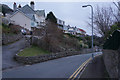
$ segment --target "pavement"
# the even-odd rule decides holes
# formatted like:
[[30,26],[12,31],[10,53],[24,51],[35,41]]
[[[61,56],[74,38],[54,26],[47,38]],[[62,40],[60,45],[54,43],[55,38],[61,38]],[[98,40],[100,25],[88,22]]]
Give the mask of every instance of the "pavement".
[[[5,78],[22,78],[20,79],[26,78],[24,79],[31,78],[48,78],[46,79],[55,78],[66,78],[66,79],[70,78],[71,74],[72,76],[74,72],[75,74],[76,69],[77,71],[79,67],[83,65],[83,63],[84,63],[90,59],[92,55],[92,53],[89,53],[90,54],[85,54],[70,56],[57,59],[51,60],[44,62],[31,65],[17,67],[15,68],[4,70],[2,73],[2,77]],[[95,52],[97,53],[93,53],[95,55],[101,54],[103,52]]]
[[101,54],[100,56],[98,56],[95,58],[94,58],[93,62],[91,61],[84,70],[80,78],[109,78],[109,77],[104,64],[103,57]]
[[15,42],[11,44],[5,45],[2,46],[2,70],[4,70],[10,68],[11,68],[22,65],[23,64],[18,64],[13,58],[16,53],[20,50],[24,48],[25,48],[25,38],[24,38],[20,39],[20,40]]

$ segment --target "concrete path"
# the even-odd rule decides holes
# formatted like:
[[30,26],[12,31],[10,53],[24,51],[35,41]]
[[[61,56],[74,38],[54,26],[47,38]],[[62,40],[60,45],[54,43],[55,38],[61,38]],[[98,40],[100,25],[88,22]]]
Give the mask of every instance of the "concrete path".
[[2,68],[3,70],[6,69],[18,66],[22,65],[20,64],[18,64],[15,60],[14,62],[13,56],[20,50],[24,48],[25,48],[25,38],[22,38],[22,39],[14,43],[7,45],[2,46]]

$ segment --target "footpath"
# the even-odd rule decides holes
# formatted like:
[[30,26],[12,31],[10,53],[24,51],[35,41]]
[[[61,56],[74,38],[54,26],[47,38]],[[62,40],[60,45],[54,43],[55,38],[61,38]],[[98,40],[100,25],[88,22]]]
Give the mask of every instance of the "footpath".
[[106,70],[106,68],[104,64],[103,57],[102,55],[95,57],[92,63],[92,61],[91,61],[84,70],[80,78],[109,78],[109,76]]

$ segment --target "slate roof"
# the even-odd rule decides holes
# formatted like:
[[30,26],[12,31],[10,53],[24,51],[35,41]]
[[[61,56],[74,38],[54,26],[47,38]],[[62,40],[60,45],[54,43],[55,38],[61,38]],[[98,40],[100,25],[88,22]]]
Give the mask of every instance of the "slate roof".
[[17,12],[21,12],[22,13],[27,17],[32,20],[35,21],[35,16],[34,18],[35,11],[28,5],[27,5],[23,6],[23,7],[16,10],[12,16],[16,14]]
[[30,19],[34,21],[35,21],[35,19],[34,14],[25,14],[21,11],[20,10],[16,10],[14,13],[14,14],[11,15],[11,17],[18,13],[19,11],[21,13]]
[[42,16],[45,17],[45,10],[36,10],[35,12],[38,16]]
[[39,16],[44,16],[45,18],[45,10],[38,10],[34,11],[28,4],[24,6],[23,7],[18,9],[14,12],[12,16],[18,12],[20,11],[22,13],[27,17],[32,20],[35,21],[35,17],[34,14],[37,14]]
[[23,7],[18,10],[21,10],[23,13],[28,14],[35,14],[35,11],[28,5],[27,5],[23,6]]

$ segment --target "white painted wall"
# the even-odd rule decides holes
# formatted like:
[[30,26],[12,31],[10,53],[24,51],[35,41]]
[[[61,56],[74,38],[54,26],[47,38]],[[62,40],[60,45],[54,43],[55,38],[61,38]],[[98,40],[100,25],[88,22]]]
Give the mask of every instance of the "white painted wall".
[[9,19],[15,22],[14,23],[23,27],[29,30],[31,30],[31,20],[22,13],[20,12],[17,13]]
[[38,23],[38,25],[44,25],[41,23],[45,23],[45,17],[39,16],[36,14],[35,13],[35,18]]
[[64,25],[65,25],[65,22],[64,21],[57,18],[57,24]]

